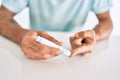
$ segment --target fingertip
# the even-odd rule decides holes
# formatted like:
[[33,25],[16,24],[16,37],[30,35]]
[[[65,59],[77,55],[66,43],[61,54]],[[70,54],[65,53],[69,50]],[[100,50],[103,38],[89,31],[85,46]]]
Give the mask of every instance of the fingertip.
[[71,58],[72,57],[72,53],[68,56]]
[[72,57],[76,55],[76,53],[73,49],[71,52],[71,55],[68,57]]
[[69,58],[73,57],[72,53],[69,57],[71,57]]
[[64,44],[62,42],[58,42],[58,45],[61,46]]

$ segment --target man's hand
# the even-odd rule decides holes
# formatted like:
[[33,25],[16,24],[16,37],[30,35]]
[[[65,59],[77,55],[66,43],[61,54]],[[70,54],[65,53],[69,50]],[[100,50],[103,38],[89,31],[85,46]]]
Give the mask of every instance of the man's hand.
[[43,44],[37,43],[35,40],[37,36],[40,36],[45,38],[59,45],[61,45],[61,42],[59,42],[53,38],[45,32],[39,31],[34,31],[28,30],[23,28],[18,24],[17,23],[13,18],[15,14],[16,13],[14,13],[7,9],[3,6],[1,7],[0,8],[0,35],[1,35],[11,40],[21,46],[21,47],[23,51],[26,56],[32,59],[37,59],[37,60],[39,59],[44,60],[42,59],[47,59],[51,58],[60,54],[60,50],[56,48],[50,47]]
[[60,50],[56,48],[51,47],[40,43],[36,42],[36,40],[35,40],[37,36],[40,36],[45,38],[59,45],[62,45],[62,43],[57,41],[57,40],[52,37],[45,32],[41,31],[29,31],[23,38],[21,48],[22,46],[22,51],[24,52],[25,56],[26,56],[31,59],[38,60],[43,60],[51,58],[56,56],[60,54]]
[[70,37],[70,42],[72,47],[72,51],[70,57],[77,55],[77,54],[84,55],[87,53],[90,53],[93,49],[94,45],[96,41],[95,36],[95,32],[92,30],[86,30],[88,31],[84,31],[76,33],[74,36]]

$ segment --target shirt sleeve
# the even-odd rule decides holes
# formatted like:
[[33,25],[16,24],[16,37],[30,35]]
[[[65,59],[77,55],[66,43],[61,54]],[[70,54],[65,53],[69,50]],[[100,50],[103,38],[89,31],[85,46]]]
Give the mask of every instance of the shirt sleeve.
[[28,4],[28,0],[3,0],[2,3],[2,5],[11,11],[15,13],[18,13],[24,9]]
[[112,6],[112,0],[93,0],[93,2],[92,11],[96,13],[96,14],[101,13],[103,13],[109,10],[110,10],[110,9]]

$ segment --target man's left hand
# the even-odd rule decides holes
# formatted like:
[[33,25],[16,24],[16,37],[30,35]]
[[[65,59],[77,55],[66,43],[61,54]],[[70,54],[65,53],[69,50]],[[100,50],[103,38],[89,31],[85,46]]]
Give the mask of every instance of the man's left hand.
[[72,48],[72,49],[70,57],[77,55],[77,54],[84,55],[91,52],[93,49],[95,42],[96,44],[95,34],[94,30],[86,30],[88,31],[84,31],[76,33],[74,36],[70,37],[70,41]]

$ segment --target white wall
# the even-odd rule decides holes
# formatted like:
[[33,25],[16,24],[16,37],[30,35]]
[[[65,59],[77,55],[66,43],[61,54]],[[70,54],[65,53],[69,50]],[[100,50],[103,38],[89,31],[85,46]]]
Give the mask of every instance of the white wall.
[[111,16],[113,20],[114,30],[113,29],[113,34],[119,34],[120,36],[120,0],[113,0],[113,8],[111,10]]
[[1,5],[2,0],[0,0],[0,7]]
[[[120,6],[120,0],[113,0],[113,7],[111,8],[111,12],[110,12],[113,22],[114,29],[112,33],[112,35],[120,35],[120,8],[119,10]],[[20,25],[26,28],[30,28],[28,27],[29,25],[29,14],[28,13],[29,9],[27,8],[25,9],[19,14],[14,18],[20,23]],[[95,26],[98,22],[95,16],[92,12],[90,12],[86,22],[84,26],[85,26],[83,29],[83,30],[88,29],[90,29]]]

